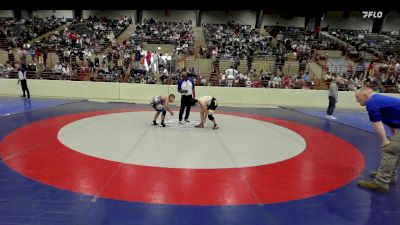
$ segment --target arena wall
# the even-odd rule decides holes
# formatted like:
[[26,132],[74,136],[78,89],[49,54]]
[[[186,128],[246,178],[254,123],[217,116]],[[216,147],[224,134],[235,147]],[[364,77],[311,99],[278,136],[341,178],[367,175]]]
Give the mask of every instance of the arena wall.
[[219,24],[225,24],[229,21],[234,21],[244,25],[251,25],[252,28],[254,28],[256,23],[256,11],[247,10],[243,10],[241,11],[206,11],[202,12],[202,23]]
[[196,26],[196,10],[144,10],[143,13],[143,19],[148,19],[152,18],[157,21],[176,22],[191,20],[192,22],[192,27]]
[[107,17],[109,19],[119,20],[120,18],[125,16],[133,18],[132,19],[133,23],[135,23],[136,17],[136,10],[83,10],[82,12],[82,16],[85,20],[86,19],[90,16],[95,16],[99,18],[103,17]]
[[386,17],[383,23],[382,27],[382,31],[399,31],[400,29],[400,13],[392,11]]
[[0,10],[0,18],[13,18],[14,16],[13,10]]
[[365,30],[372,31],[373,21],[373,19],[363,18],[363,14],[359,11],[355,11],[351,12],[349,18],[345,19],[344,17],[343,19],[343,11],[328,11],[321,22],[321,27],[324,28],[328,26],[329,24],[329,28],[342,29],[361,30]]
[[[176,85],[151,85],[141,84],[119,83],[94,82],[84,81],[63,81],[41,80],[29,80],[28,83],[32,98],[46,97],[59,98],[96,99],[114,101],[120,101],[142,103],[148,103],[150,98],[156,95],[172,93],[179,96]],[[247,88],[211,87],[196,87],[196,96],[209,95],[215,96],[219,101],[220,105],[231,106],[254,106],[258,107],[271,106],[291,106],[314,107],[327,107],[328,99],[328,93],[324,90],[291,90],[279,89]],[[21,95],[21,89],[16,79],[0,79],[0,95],[17,97]],[[361,108],[355,101],[354,92],[339,92],[339,101],[337,107],[342,108]],[[400,97],[398,93],[389,95]]]
[[54,15],[57,18],[65,18],[67,19],[74,18],[74,15],[73,10],[36,10],[32,12],[32,15],[38,17],[43,18],[50,17]]
[[263,15],[262,28],[264,28],[264,26],[277,26],[275,25],[284,26],[289,26],[300,27],[304,27],[305,23],[305,17],[294,17],[289,19],[285,18],[282,17],[278,15],[273,15],[265,14]]

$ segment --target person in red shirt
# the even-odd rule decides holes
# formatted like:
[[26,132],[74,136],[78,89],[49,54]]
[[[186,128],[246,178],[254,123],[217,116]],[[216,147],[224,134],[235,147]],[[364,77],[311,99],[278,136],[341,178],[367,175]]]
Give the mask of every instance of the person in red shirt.
[[318,40],[319,36],[321,29],[319,25],[315,27],[315,36]]
[[75,33],[71,32],[68,36],[72,43],[72,47],[75,47],[77,39]]
[[144,65],[145,61],[145,57],[143,56],[141,56],[140,60],[140,64],[143,65]]
[[374,69],[374,65],[373,62],[371,62],[368,67],[368,75],[370,76],[374,76],[374,71],[375,73]]
[[283,80],[283,84],[284,88],[288,89],[291,88],[291,81],[289,77],[288,76],[284,76]]
[[36,57],[40,57],[42,54],[42,53],[40,49],[36,49],[35,52]]
[[146,58],[146,60],[149,67],[151,63],[151,55],[150,51],[147,51]]
[[70,32],[68,36],[71,41],[74,40],[76,40],[76,36],[72,31],[71,34]]
[[35,52],[35,57],[37,60],[37,62],[42,63],[43,63],[43,61],[41,57],[42,55],[42,53],[40,49],[36,49]]
[[317,34],[320,33],[320,26],[317,26],[315,30],[315,31]]

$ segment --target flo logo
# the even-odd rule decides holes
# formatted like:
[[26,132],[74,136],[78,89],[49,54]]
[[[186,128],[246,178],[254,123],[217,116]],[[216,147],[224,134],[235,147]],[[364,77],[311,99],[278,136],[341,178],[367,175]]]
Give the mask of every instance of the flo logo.
[[382,18],[383,14],[382,11],[362,11],[363,15],[363,18]]

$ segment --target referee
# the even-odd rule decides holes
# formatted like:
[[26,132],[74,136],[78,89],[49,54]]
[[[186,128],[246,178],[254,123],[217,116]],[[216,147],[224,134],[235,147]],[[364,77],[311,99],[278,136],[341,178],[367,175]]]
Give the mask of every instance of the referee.
[[182,119],[185,108],[186,108],[186,111],[184,119],[186,122],[190,122],[188,120],[190,112],[191,106],[191,99],[195,97],[195,86],[193,81],[192,78],[188,78],[188,74],[185,70],[182,74],[182,78],[178,82],[178,92],[181,93],[181,102],[179,116],[179,123],[182,124]]
[[[21,97],[31,98],[30,97],[30,93],[27,85],[26,74],[25,66],[23,65],[22,64],[19,68],[18,75],[19,79],[18,80],[18,85],[21,81],[21,86],[23,94]],[[26,90],[27,96],[25,93]]]

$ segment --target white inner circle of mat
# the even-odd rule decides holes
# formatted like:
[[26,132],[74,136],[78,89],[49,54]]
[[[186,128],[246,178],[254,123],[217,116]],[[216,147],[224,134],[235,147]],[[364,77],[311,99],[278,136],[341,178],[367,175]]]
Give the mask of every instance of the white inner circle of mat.
[[174,116],[167,115],[166,121],[167,127],[154,126],[150,125],[153,118],[154,112],[127,112],[125,113],[115,113],[91,117],[75,121],[63,127],[58,133],[58,139],[66,146],[78,152],[98,158],[130,164],[170,168],[195,168],[199,169],[218,168],[235,168],[264,165],[286,160],[300,154],[306,148],[306,142],[300,135],[286,128],[270,123],[244,117],[216,114],[215,117],[221,127],[217,130],[211,130],[212,124],[209,120],[205,128],[194,128],[193,125],[198,123],[199,112],[192,112],[190,119],[195,120],[188,124],[178,125],[176,112]]

